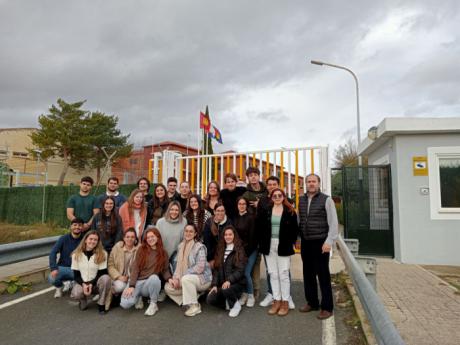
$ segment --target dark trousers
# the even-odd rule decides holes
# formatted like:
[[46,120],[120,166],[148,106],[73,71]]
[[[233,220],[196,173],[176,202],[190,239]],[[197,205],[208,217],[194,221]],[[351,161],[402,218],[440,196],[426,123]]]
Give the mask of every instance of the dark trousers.
[[207,299],[207,303],[211,305],[225,309],[225,301],[227,300],[230,308],[232,308],[237,300],[241,297],[242,292],[245,291],[246,285],[236,283],[231,285],[228,289],[223,289],[220,287],[218,287],[217,292],[212,292],[208,294]]
[[[308,304],[313,308],[321,307],[322,310],[332,312],[333,308],[333,301],[331,281],[329,266],[330,253],[322,253],[322,246],[324,243],[324,239],[316,240],[304,240],[302,237],[301,244],[301,254],[303,265],[304,289],[306,299]],[[318,277],[321,293],[321,305],[319,302],[318,296],[317,281],[316,277]]]

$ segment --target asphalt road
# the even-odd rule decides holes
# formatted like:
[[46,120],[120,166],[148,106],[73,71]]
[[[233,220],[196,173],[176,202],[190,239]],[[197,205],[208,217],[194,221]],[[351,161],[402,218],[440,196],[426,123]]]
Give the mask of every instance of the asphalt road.
[[[253,308],[244,307],[238,318],[230,318],[224,310],[217,309],[202,303],[202,313],[192,318],[185,317],[182,310],[169,299],[159,304],[159,312],[153,317],[145,317],[142,311],[133,309],[127,311],[117,307],[105,315],[99,315],[95,304],[91,304],[88,310],[80,311],[76,302],[72,301],[67,295],[61,299],[53,299],[53,291],[0,310],[0,344],[48,344],[52,345],[61,344],[113,344],[217,344],[221,345],[234,344],[321,344],[323,322],[316,319],[316,313],[303,314],[293,309],[287,317],[270,316],[266,314],[267,309],[257,306]],[[338,344],[347,344],[350,331],[343,320],[347,311],[336,308],[335,320]],[[302,283],[297,281],[291,287],[294,300],[298,306],[304,303]]]

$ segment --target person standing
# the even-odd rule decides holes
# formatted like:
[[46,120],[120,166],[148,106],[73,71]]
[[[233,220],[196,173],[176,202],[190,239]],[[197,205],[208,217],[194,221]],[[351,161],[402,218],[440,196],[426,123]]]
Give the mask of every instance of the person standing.
[[215,209],[216,205],[220,202],[220,187],[217,181],[210,181],[207,187],[207,193],[205,197],[205,207],[213,216]]
[[143,235],[144,230],[147,216],[147,205],[144,199],[144,193],[141,189],[136,189],[131,192],[128,201],[123,204],[119,211],[119,214],[122,220],[123,226],[123,230],[126,232],[128,228],[134,228],[138,239],[141,240]]
[[[321,309],[317,317],[319,319],[326,319],[333,315],[333,299],[329,263],[331,249],[338,235],[338,222],[337,215],[334,203],[331,197],[321,192],[320,191],[320,177],[315,174],[311,174],[306,177],[307,193],[301,196],[299,200],[299,224],[301,239],[301,254],[303,265],[304,289],[307,304],[299,309],[302,312],[312,312],[310,311]],[[321,304],[319,301],[317,287],[317,277],[318,277],[321,293]]]
[[178,200],[180,204],[182,212],[183,212],[187,209],[188,203],[188,201],[191,195],[190,187],[189,182],[185,181],[184,181],[180,183],[179,191],[180,193],[179,200]]
[[71,221],[76,218],[81,218],[84,222],[82,230],[85,232],[91,228],[93,218],[99,211],[97,200],[95,196],[90,194],[91,189],[94,182],[92,178],[88,176],[84,176],[86,177],[81,178],[80,185],[80,189],[78,194],[75,194],[70,197],[67,202],[66,209],[67,218]]
[[117,211],[115,207],[116,199],[112,196],[105,196],[102,202],[100,212],[97,213],[93,220],[92,229],[98,231],[104,248],[109,255],[113,247],[118,241],[122,240],[123,234],[123,225],[122,220]]
[[179,201],[180,194],[177,191],[177,184],[178,182],[176,178],[174,177],[169,177],[167,180],[167,193],[168,199],[171,201],[175,201],[173,200]]
[[151,184],[148,178],[144,177],[141,177],[137,182],[137,188],[143,192],[143,194],[144,198],[147,203],[153,198],[152,194],[149,193]]
[[183,215],[186,219],[188,224],[193,224],[196,226],[198,233],[198,239],[202,240],[204,228],[206,223],[211,217],[210,212],[206,210],[203,206],[202,200],[201,200],[200,196],[196,194],[192,194],[189,199],[189,204]]
[[167,191],[166,187],[162,184],[157,184],[154,189],[153,197],[148,203],[147,224],[155,226],[158,220],[164,216],[168,207],[170,201],[167,195]]
[[290,280],[289,276],[290,264],[290,258],[294,253],[294,245],[296,241],[298,233],[298,229],[297,216],[293,207],[288,201],[284,192],[281,189],[277,188],[272,191],[271,198],[271,207],[264,211],[260,216],[260,225],[259,250],[265,257],[270,278],[274,301],[268,313],[270,315],[286,316],[289,311],[290,287]]
[[224,178],[226,188],[222,189],[220,193],[220,197],[223,204],[226,210],[227,216],[232,222],[238,215],[237,199],[241,196],[246,192],[246,187],[241,186],[237,186],[238,179],[236,175],[232,173],[227,173]]
[[226,215],[225,209],[222,203],[218,203],[215,208],[215,214],[211,218],[206,221],[205,226],[203,232],[203,242],[207,249],[207,257],[210,264],[211,268],[214,268],[214,259],[216,248],[220,239],[223,235],[223,231],[227,226],[232,224]]
[[119,179],[113,176],[108,179],[105,193],[98,196],[98,202],[101,208],[102,206],[102,202],[109,196],[113,197],[115,202],[115,206],[117,209],[120,208],[123,203],[127,200],[125,196],[120,193],[118,189],[119,187]]
[[264,183],[260,181],[260,170],[255,167],[251,166],[247,168],[246,173],[249,182],[247,186],[247,191],[243,195],[244,198],[249,201],[250,208],[248,209],[249,213],[256,214],[258,203],[260,199],[268,195],[266,187]]
[[[71,266],[71,254],[78,246],[82,238],[82,228],[84,221],[79,218],[74,218],[71,222],[70,231],[71,232],[60,237],[51,250],[49,257],[49,261],[50,273],[48,279],[49,283],[54,286],[56,289],[54,297],[58,298],[62,297],[63,292],[70,290],[71,283],[74,279],[74,275]],[[57,262],[57,254],[59,254],[59,259]]]

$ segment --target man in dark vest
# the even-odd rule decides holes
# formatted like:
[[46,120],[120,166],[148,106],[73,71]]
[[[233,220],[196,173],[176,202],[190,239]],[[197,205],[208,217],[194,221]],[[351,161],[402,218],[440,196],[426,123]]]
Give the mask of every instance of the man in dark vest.
[[[301,196],[299,200],[299,226],[301,237],[301,255],[303,263],[304,290],[307,304],[299,309],[302,313],[320,309],[317,319],[326,319],[333,315],[333,299],[329,263],[331,249],[338,235],[338,224],[337,215],[334,203],[331,197],[325,194],[320,192],[320,176],[313,174],[306,176],[307,193]],[[316,277],[318,277],[321,293],[321,304],[319,303]]]

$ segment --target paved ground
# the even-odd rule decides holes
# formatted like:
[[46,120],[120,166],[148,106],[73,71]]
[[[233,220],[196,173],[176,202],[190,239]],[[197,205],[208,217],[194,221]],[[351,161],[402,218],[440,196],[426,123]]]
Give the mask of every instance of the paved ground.
[[387,310],[405,342],[409,345],[460,344],[460,295],[455,293],[455,289],[442,281],[438,277],[417,265],[401,264],[389,259],[378,259],[377,274],[378,293],[384,303]]
[[[153,317],[145,317],[142,312],[135,310],[127,311],[117,308],[102,316],[98,314],[94,304],[86,311],[80,311],[75,302],[71,301],[67,296],[59,300],[54,299],[50,292],[45,294],[0,310],[0,343],[12,345],[33,343],[42,344],[153,344],[265,344],[322,344],[324,322],[317,320],[314,313],[304,314],[292,310],[286,318],[267,316],[265,308],[257,307],[250,309],[245,307],[239,317],[234,319],[228,317],[226,312],[208,306],[202,303],[203,313],[193,318],[185,317],[181,309],[168,299],[159,305],[160,311]],[[337,307],[335,314],[335,332],[337,336],[337,344],[355,344],[360,334],[346,323],[352,318],[352,307]],[[302,281],[293,281],[292,292],[295,302],[299,305],[304,303]],[[299,277],[299,254],[293,261],[293,280]],[[338,286],[334,288],[336,299],[343,293]],[[34,290],[49,287],[45,284],[35,285]],[[0,304],[11,298],[0,296]],[[339,268],[341,260],[337,260],[333,266]]]

